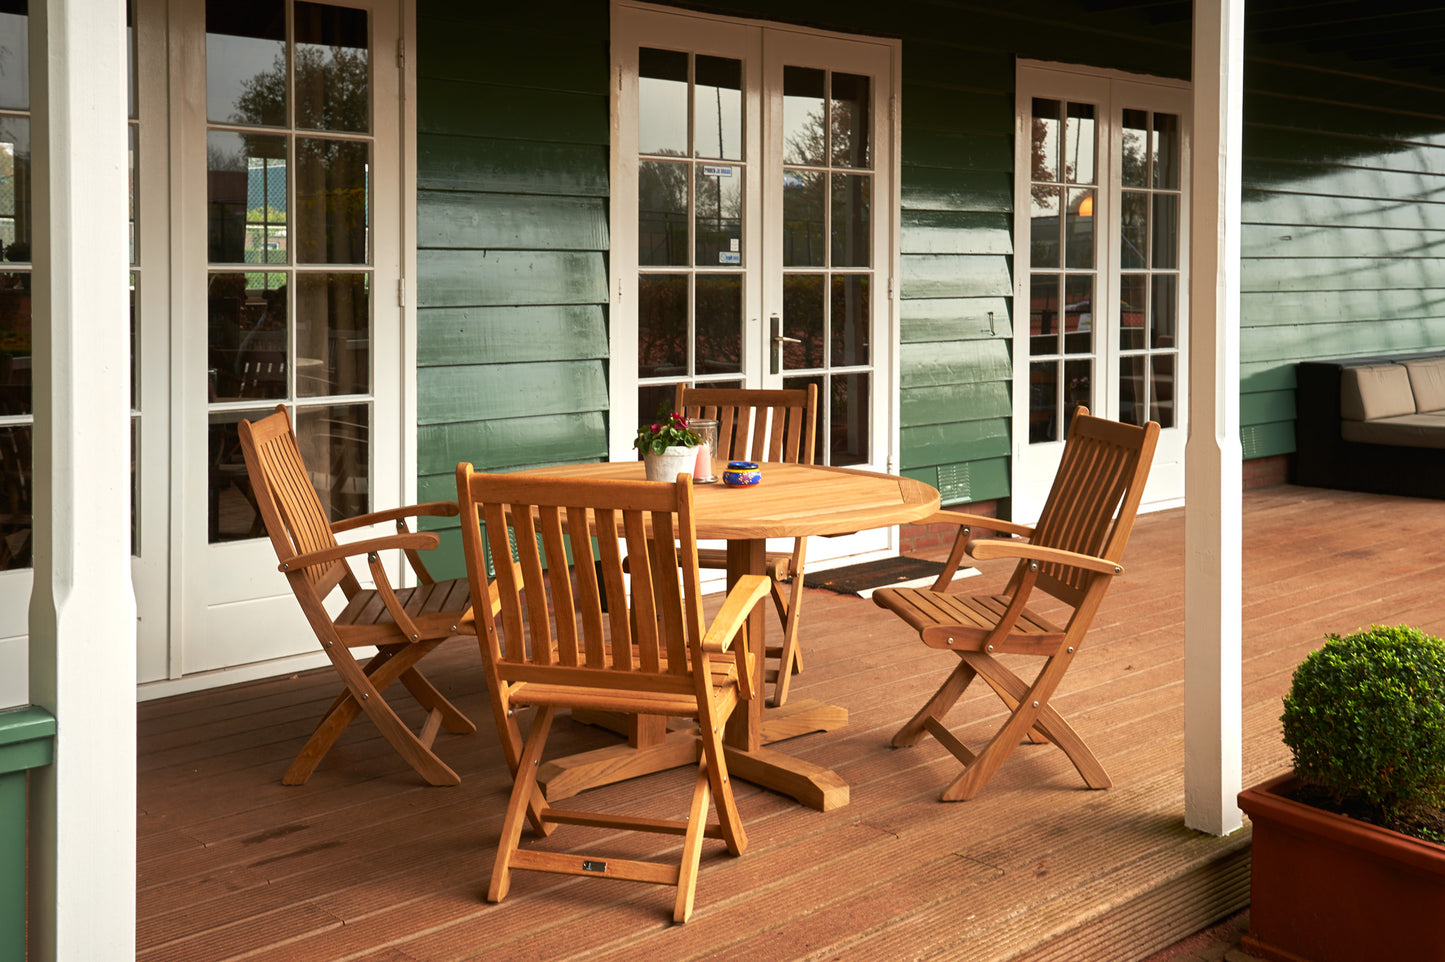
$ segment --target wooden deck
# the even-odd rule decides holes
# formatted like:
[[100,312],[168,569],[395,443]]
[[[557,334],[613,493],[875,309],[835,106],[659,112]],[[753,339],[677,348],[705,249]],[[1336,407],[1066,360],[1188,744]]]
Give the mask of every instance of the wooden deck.
[[[784,742],[778,748],[840,772],[852,788],[849,805],[824,814],[740,782],[736,788],[752,847],[734,859],[714,841],[704,851],[695,915],[684,927],[670,923],[671,892],[664,887],[519,873],[499,906],[483,901],[508,785],[475,649],[457,644],[428,670],[434,682],[480,725],[475,736],[439,736],[438,750],[463,778],[459,788],[427,788],[363,720],[354,724],[306,787],[283,788],[280,776],[337,689],[328,672],[314,672],[140,704],[137,958],[146,961],[268,960],[649,959],[658,962],[736,955],[754,962],[788,959],[1134,960],[1143,958],[1243,906],[1248,896],[1248,828],[1224,840],[1192,833],[1182,825],[1183,514],[1177,510],[1140,517],[1125,563],[1087,644],[1054,700],[1109,768],[1115,788],[1089,792],[1061,753],[1049,746],[1022,746],[974,801],[946,805],[936,799],[957,763],[930,739],[913,749],[891,750],[887,740],[953,666],[871,602],[810,589],[804,616],[805,672],[794,680],[793,698],[821,698],[849,709],[850,727]],[[1328,632],[1402,621],[1445,634],[1445,503],[1281,486],[1245,494],[1244,784],[1284,769],[1288,755],[1277,739],[1280,701],[1295,663]],[[684,811],[691,775],[677,770],[598,790],[597,797],[667,815]],[[970,693],[949,719],[965,740],[986,738],[1003,716],[987,689]],[[552,742],[570,750],[612,743],[615,735],[564,722]],[[626,840],[625,852],[662,851],[668,840]],[[1001,569],[990,564],[974,583],[998,584]]]

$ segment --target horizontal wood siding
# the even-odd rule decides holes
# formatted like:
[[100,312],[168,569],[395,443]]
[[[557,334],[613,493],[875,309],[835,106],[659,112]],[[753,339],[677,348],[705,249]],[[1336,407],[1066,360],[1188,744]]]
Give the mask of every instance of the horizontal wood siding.
[[[445,492],[454,457],[496,468],[605,457],[608,401],[607,310],[609,159],[608,4],[603,0],[524,5],[423,0],[418,9],[419,452],[422,489]],[[715,12],[902,39],[902,123],[900,471],[939,486],[948,502],[1008,498],[1013,324],[1013,103],[1016,59],[1054,60],[1166,77],[1187,77],[1191,28],[1188,2],[1122,5],[1063,0],[1023,4],[902,0],[894,3],[751,0],[709,4]],[[1372,77],[1370,68],[1299,48],[1265,44],[1279,33],[1247,33],[1242,271],[1241,426],[1246,458],[1293,451],[1293,364],[1303,358],[1416,350],[1445,342],[1445,98],[1429,76]]]
[[[1406,352],[1445,345],[1445,91],[1436,78],[1402,73],[1393,78],[1370,77],[1370,68],[1295,47],[1265,43],[1268,35],[1250,30],[1269,21],[1247,14],[1241,250],[1241,438],[1246,459],[1294,451],[1294,364],[1307,359]],[[1390,21],[1408,33],[1411,14],[1401,14]]]
[[1015,63],[1018,58],[1071,61],[1173,77],[1188,67],[1188,21],[1150,13],[1152,23],[1137,12],[1083,12],[1077,4],[1052,3],[1013,5],[908,3],[882,7],[903,37],[900,391],[902,472],[938,487],[945,503],[1008,498],[1010,491],[1013,269]]
[[[586,0],[525,5],[422,1],[418,8],[417,72],[418,124],[418,486],[421,499],[455,499],[454,468],[463,459],[483,469],[502,470],[605,457],[607,396],[607,277],[609,172],[608,4]],[[446,577],[462,572],[456,523],[438,522],[446,559],[432,566],[435,574]]]

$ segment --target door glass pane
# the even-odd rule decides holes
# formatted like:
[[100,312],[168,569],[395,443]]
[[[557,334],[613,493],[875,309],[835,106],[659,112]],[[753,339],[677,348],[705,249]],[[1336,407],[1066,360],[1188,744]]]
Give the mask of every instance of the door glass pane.
[[683,163],[647,160],[639,163],[639,265],[644,266],[684,266],[688,264],[688,182],[689,164]]
[[1055,186],[1035,185],[1031,188],[1031,219],[1030,252],[1031,266],[1036,269],[1060,268],[1062,246],[1060,241],[1061,223],[1060,217],[1061,201],[1061,188]]
[[32,413],[32,322],[31,275],[27,273],[0,273],[0,416],[28,415]]
[[369,503],[368,481],[369,408],[366,403],[297,408],[295,421],[298,444],[313,485],[330,520],[334,521],[364,513]]
[[1121,294],[1120,299],[1120,349],[1125,350],[1139,350],[1145,346],[1145,323],[1148,312],[1148,274],[1123,274],[1120,279]]
[[286,16],[284,0],[259,0],[237,3],[232,0],[206,0],[207,118],[210,122],[281,126],[287,123]]
[[31,567],[33,521],[32,428],[28,424],[0,426],[0,571]]
[[824,192],[828,175],[812,171],[785,171],[783,175],[783,226],[782,253],[784,266],[824,266],[826,257]]
[[296,141],[297,165],[296,188],[296,258],[299,263],[368,264],[370,143],[362,141],[345,141],[298,137]]
[[302,397],[369,393],[370,323],[369,275],[358,273],[298,274],[296,278],[296,392]]
[[1058,415],[1059,361],[1045,361],[1029,363],[1030,380],[1029,385],[1029,443],[1041,443],[1059,440]]
[[1067,354],[1091,353],[1093,344],[1093,308],[1094,275],[1066,275],[1065,280],[1065,294],[1064,349]]
[[827,156],[827,131],[825,105],[826,71],[820,69],[791,66],[784,66],[783,138],[783,164],[822,166]]
[[1095,267],[1095,219],[1092,215],[1094,200],[1094,191],[1072,189],[1067,191],[1068,196],[1067,205],[1065,246],[1066,258],[1066,267],[1077,269],[1091,269]]
[[1124,187],[1146,188],[1150,186],[1150,165],[1148,115],[1146,111],[1125,108],[1122,112],[1122,173],[1121,182]]
[[866,373],[859,372],[830,375],[827,394],[829,437],[829,465],[842,466],[867,463],[868,457],[871,376]]
[[1065,390],[1064,395],[1064,411],[1066,416],[1071,413],[1074,407],[1081,404],[1087,406],[1092,405],[1092,378],[1093,364],[1091,360],[1079,359],[1064,361]]
[[1136,270],[1148,267],[1148,194],[1140,191],[1124,191],[1121,196],[1121,223],[1120,268],[1126,270]]
[[1119,420],[1125,423],[1143,425],[1148,408],[1147,379],[1147,357],[1143,355],[1120,357],[1119,368],[1120,372],[1119,393]]
[[638,372],[641,377],[683,377],[687,370],[688,292],[688,276],[684,274],[644,274],[638,278]]
[[742,234],[743,168],[720,164],[702,164],[697,166],[696,192],[696,266],[741,265],[742,255]]
[[1152,266],[1157,269],[1173,269],[1178,267],[1179,207],[1179,196],[1174,194],[1155,194],[1153,200],[1153,225]]
[[743,157],[742,61],[700,55],[696,59],[696,77],[694,94],[695,112],[695,156],[736,160]]
[[1178,313],[1178,279],[1176,275],[1160,274],[1152,277],[1153,293],[1149,347],[1155,349],[1177,347]]
[[1060,353],[1059,335],[1062,275],[1054,274],[1034,274],[1031,278],[1030,317],[1030,337],[1029,352],[1032,357]]
[[0,242],[3,246],[5,260],[12,262],[29,262],[32,226],[30,122],[27,117],[0,116]]
[[221,401],[257,398],[284,399],[287,395],[288,292],[284,274],[218,272],[210,275],[208,290],[208,377],[210,400]]
[[224,263],[284,263],[286,255],[286,142],[283,136],[214,131],[208,133],[207,155],[208,165],[208,257],[210,261]]
[[1152,378],[1150,415],[1152,419],[1158,422],[1162,428],[1172,428],[1175,424],[1175,376],[1176,356],[1173,352],[1151,355]]
[[1154,115],[1154,152],[1153,156],[1154,186],[1161,189],[1176,190],[1180,188],[1180,150],[1179,117],[1171,114],[1158,113]]
[[784,311],[782,318],[783,334],[798,339],[798,343],[785,343],[783,353],[783,368],[787,370],[818,368],[824,364],[824,274],[786,274],[783,281]]
[[832,279],[832,298],[830,307],[831,351],[832,365],[847,366],[866,364],[870,361],[869,338],[871,310],[869,301],[870,275],[835,275]]
[[371,125],[369,36],[368,15],[364,10],[297,1],[294,9],[296,48],[296,127],[309,129],[354,132],[367,132]]
[[743,309],[742,305],[743,281],[741,274],[699,274],[696,279],[696,336],[694,373],[701,375],[716,373],[736,373],[741,371]]
[[1031,170],[1030,177],[1033,181],[1047,183],[1060,183],[1061,115],[1061,105],[1059,101],[1037,98],[1032,100],[1031,151]]
[[832,79],[832,164],[838,167],[871,168],[871,81],[869,77],[834,72]]
[[130,535],[131,552],[133,556],[140,556],[139,527],[140,484],[141,479],[137,454],[140,450],[140,416],[133,415],[130,420],[130,500],[131,516]]
[[871,265],[871,177],[867,175],[834,174],[832,196],[832,267],[866,267]]
[[208,437],[208,539],[210,543],[233,541],[264,536],[264,529],[249,481],[239,441],[238,425],[241,420],[257,420],[271,413],[270,407],[246,411],[214,411],[209,414]]
[[1073,184],[1092,184],[1096,182],[1095,160],[1096,154],[1094,105],[1070,102],[1067,107],[1063,147],[1063,159],[1066,182]]
[[0,49],[6,52],[6,69],[0,72],[0,108],[29,110],[29,40],[28,0],[8,0],[0,4]]
[[639,49],[639,78],[638,103],[639,153],[655,155],[688,156],[688,55],[682,52],[644,48]]

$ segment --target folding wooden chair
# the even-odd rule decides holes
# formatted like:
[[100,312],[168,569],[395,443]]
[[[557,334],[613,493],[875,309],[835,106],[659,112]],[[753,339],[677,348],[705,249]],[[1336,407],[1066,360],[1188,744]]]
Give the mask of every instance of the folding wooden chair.
[[[689,418],[715,418],[719,421],[718,459],[815,464],[817,387],[814,383],[800,389],[768,390],[700,388],[677,384],[675,408]],[[781,706],[787,699],[791,676],[802,669],[798,632],[807,544],[807,538],[796,538],[792,552],[768,552],[766,558],[771,597],[783,629],[781,644],[767,647],[769,661],[776,659],[776,669],[767,669],[774,680],[772,704]],[[726,549],[699,549],[699,566],[711,569],[726,569]],[[791,588],[785,597],[780,586],[791,578]]]
[[[434,753],[431,746],[440,727],[457,734],[476,731],[474,724],[435,689],[415,665],[450,636],[475,634],[467,579],[434,582],[418,552],[436,547],[439,539],[434,533],[410,533],[405,518],[412,516],[451,516],[458,512],[453,502],[435,502],[377,512],[329,523],[301,455],[285,406],[278,405],[275,413],[255,422],[239,422],[240,442],[255,501],[283,572],[321,645],[345,686],[283,777],[285,785],[303,785],[351,721],[364,711],[395,750],[431,785],[457,785],[460,777]],[[419,735],[412,732],[382,697],[386,687],[398,680],[429,713]],[[393,588],[380,559],[380,551],[401,549],[421,582],[412,588]],[[338,544],[334,534],[390,521],[395,523],[397,534]],[[363,589],[346,559],[365,555],[375,588]],[[348,600],[334,619],[322,603],[338,586]],[[376,646],[378,652],[362,667],[351,653],[354,648]]]
[[[955,653],[960,661],[936,693],[891,739],[894,747],[911,746],[929,732],[966,766],[942,794],[943,801],[972,799],[1023,738],[1051,741],[1065,752],[1091,789],[1109,788],[1111,781],[1098,760],[1049,701],[1080,647],[1113,577],[1123,572],[1119,562],[1133,525],[1148,475],[1159,430],[1155,422],[1139,427],[1092,417],[1079,406],[1070,425],[1058,473],[1038,521],[1034,528],[961,512],[939,512],[931,521],[953,520],[962,525],[944,572],[931,589],[887,588],[874,592],[875,603],[894,612],[919,633],[925,644]],[[1012,711],[1000,729],[976,756],[941,721],[977,674],[988,683]],[[1018,558],[1018,564],[1002,595],[968,597],[943,593],[966,550],[975,559]],[[1035,589],[1073,609],[1062,628],[1027,607]],[[1042,657],[1045,661],[1032,683],[1026,683],[994,656],[1005,653]],[[1020,536],[1012,538],[969,539],[972,525]]]
[[[456,469],[465,556],[474,591],[485,590],[487,572],[480,518],[495,566],[501,618],[485,618],[481,641],[496,722],[514,780],[487,898],[495,903],[507,895],[513,868],[675,885],[674,919],[684,922],[692,911],[703,837],[721,838],[734,856],[742,853],[748,842],[734,802],[722,746],[723,726],[740,700],[752,697],[745,619],[768,590],[765,576],[745,576],[732,589],[710,627],[704,628],[689,474],[674,483],[598,481],[476,473],[464,462]],[[672,820],[550,807],[540,793],[536,776],[556,710],[561,707],[695,719],[698,725],[698,767],[687,819]],[[561,823],[683,836],[681,857],[677,863],[519,849],[524,819],[542,836]],[[514,710],[529,706],[538,708],[524,744]],[[625,592],[623,554],[631,560],[631,597]],[[717,822],[708,823],[710,798],[717,811]],[[613,600],[604,614],[601,604],[604,594]]]

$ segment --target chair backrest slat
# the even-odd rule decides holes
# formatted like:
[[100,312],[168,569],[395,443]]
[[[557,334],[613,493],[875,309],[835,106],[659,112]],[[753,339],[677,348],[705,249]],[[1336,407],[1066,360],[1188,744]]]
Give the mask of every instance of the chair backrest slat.
[[[278,406],[274,413],[255,422],[241,421],[238,427],[242,450],[258,509],[279,561],[298,555],[331,547],[337,543],[324,509],[307,472],[289,416],[284,406]],[[346,576],[348,570],[342,561],[313,566],[305,569],[305,578],[323,596]]]
[[[1081,406],[1072,419],[1057,475],[1034,530],[1033,543],[1119,561],[1134,522],[1153,456],[1159,429],[1153,422],[1141,427],[1092,417]],[[1076,604],[1098,576],[1084,569],[1048,564],[1041,566],[1037,586],[1071,604]]]
[[[702,621],[690,484],[599,481],[590,482],[533,476],[477,474],[465,463],[457,468],[463,540],[472,578],[484,571],[480,520],[494,558],[508,558],[508,527],[513,532],[517,565],[495,564],[501,616],[486,623],[488,633],[494,635],[498,619],[504,639],[483,646],[502,677],[538,678],[538,670],[564,672],[568,685],[593,676],[627,675],[615,684],[636,689],[681,690],[691,683],[690,651],[701,644]],[[630,593],[624,589],[623,557],[630,568]]]
[[815,464],[817,386],[776,390],[692,387],[677,384],[674,408],[689,418],[714,418],[719,421],[718,454],[724,459]]

